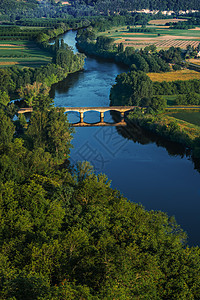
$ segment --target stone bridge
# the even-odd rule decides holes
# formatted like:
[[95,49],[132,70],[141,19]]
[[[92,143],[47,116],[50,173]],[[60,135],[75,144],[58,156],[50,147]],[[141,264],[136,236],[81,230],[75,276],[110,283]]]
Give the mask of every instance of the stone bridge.
[[[92,126],[90,125],[99,126],[107,126],[111,125],[111,124],[104,122],[104,113],[108,111],[115,111],[120,112],[121,116],[121,120],[119,123],[115,124],[112,124],[116,126],[117,124],[121,126],[126,124],[124,120],[124,116],[125,112],[127,112],[131,110],[133,110],[138,107],[136,106],[111,106],[109,107],[63,107],[65,112],[78,112],[80,115],[80,122],[76,123],[72,123],[73,126]],[[100,113],[100,122],[97,122],[93,124],[85,123],[84,120],[84,113],[88,112],[90,111],[96,111]],[[22,108],[17,112],[20,113],[26,113],[31,112],[34,110],[31,108]]]
[[65,107],[65,112],[71,112],[69,111],[79,112],[80,114],[80,123],[84,123],[84,113],[91,111],[96,111],[100,113],[100,122],[103,123],[104,121],[104,113],[108,111],[115,111],[120,112],[121,116],[121,122],[124,122],[124,113],[128,111],[132,110],[136,108],[136,106],[113,106],[109,107]]

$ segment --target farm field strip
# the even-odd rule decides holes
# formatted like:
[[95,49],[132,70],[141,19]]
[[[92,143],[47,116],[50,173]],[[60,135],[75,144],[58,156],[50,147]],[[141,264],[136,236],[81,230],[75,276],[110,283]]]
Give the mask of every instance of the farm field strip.
[[142,48],[147,46],[150,45],[154,44],[157,48],[166,49],[167,49],[173,46],[174,47],[179,47],[183,49],[186,49],[188,45],[190,45],[196,47],[197,47],[200,41],[198,42],[192,42],[192,43],[189,41],[182,43],[178,43],[176,42],[178,41],[174,40],[163,42],[159,42],[150,40],[148,41],[144,41],[142,40],[137,42],[130,40],[119,40],[119,38],[116,42],[116,44],[123,43],[125,47],[128,46],[137,48],[139,46],[140,46],[139,48]]
[[191,70],[185,69],[187,70],[173,71],[175,72],[157,73],[147,73],[151,80],[155,82],[156,81],[160,82],[165,81],[169,82],[170,81],[182,80],[199,79],[200,81],[200,72],[198,72]]
[[181,47],[182,49],[186,49],[188,45],[192,46],[197,47],[200,42],[200,29],[194,30],[182,30],[178,29],[162,28],[155,26],[154,25],[155,33],[149,32],[150,33],[144,32],[145,33],[139,32],[129,32],[127,28],[123,27],[116,27],[104,32],[99,33],[99,35],[109,36],[115,39],[115,44],[123,43],[125,47],[130,46],[137,48],[141,48],[149,45],[154,44],[159,48],[164,49],[170,48],[171,46],[176,47]]
[[183,19],[179,18],[181,19],[162,19],[152,20],[148,22],[148,24],[159,25],[165,25],[167,23],[174,22],[178,23],[177,22],[183,21],[187,21],[187,19]]
[[26,67],[30,64],[30,67],[35,66],[41,66],[42,64],[46,65],[47,63],[51,62],[52,58],[51,54],[47,52],[40,49],[35,43],[27,41],[14,41],[6,40],[0,42],[0,65],[1,67],[5,66],[18,65],[21,67]]
[[168,114],[168,115],[180,120],[187,122],[191,124],[193,124],[197,126],[200,126],[200,112],[176,112],[178,113],[174,113]]
[[174,47],[179,47],[183,49],[186,49],[188,45],[190,45],[196,47],[198,46],[200,41],[184,40],[186,41],[178,40],[171,39],[171,40],[164,41],[162,42],[158,42],[154,43],[157,47],[161,47],[159,48],[165,47],[169,48],[173,46]]
[[198,65],[200,65],[200,59],[187,59],[187,62],[192,63]]

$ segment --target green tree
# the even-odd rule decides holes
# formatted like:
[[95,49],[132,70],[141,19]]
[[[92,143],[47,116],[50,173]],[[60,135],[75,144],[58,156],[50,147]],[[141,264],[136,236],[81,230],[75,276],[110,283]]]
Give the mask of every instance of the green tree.
[[0,144],[5,145],[10,143],[12,142],[15,131],[15,127],[10,119],[4,112],[1,108],[0,110]]
[[36,149],[39,147],[50,153],[55,159],[59,160],[68,159],[71,145],[72,134],[73,130],[69,125],[66,114],[64,114],[64,110],[53,107],[47,110],[42,111],[36,110],[38,111],[33,112],[31,117],[27,132],[27,137],[31,140],[32,148]]
[[15,88],[15,86],[13,80],[12,81],[11,76],[8,70],[6,69],[2,69],[1,67],[0,72],[0,88],[1,92],[6,92],[10,91],[9,92],[14,90]]
[[4,106],[3,107],[7,106],[10,101],[10,97],[8,96],[7,92],[3,91],[5,92],[0,91],[0,106]]
[[132,71],[128,73],[123,73],[117,76],[116,80],[116,84],[112,86],[110,94],[111,105],[135,105],[137,106],[140,105],[142,99],[145,98],[152,97],[153,93],[153,85],[151,80],[150,79],[144,72],[140,71],[136,72]]
[[119,53],[124,51],[124,47],[123,43],[120,43],[118,46],[118,51]]
[[150,106],[156,113],[160,113],[160,112],[164,111],[167,106],[167,101],[164,97],[160,96],[156,96],[152,97],[151,101]]
[[[47,96],[49,92],[50,88],[46,85],[38,82],[34,82],[31,86],[31,84],[28,84],[25,86],[20,87],[20,89],[18,89],[19,96],[27,103],[29,107],[31,107],[35,106],[35,100],[37,103],[37,98],[38,96],[39,98],[41,94],[45,96]],[[36,102],[36,106],[37,104]]]
[[69,125],[68,119],[66,114],[64,114],[64,109],[60,109],[54,108],[48,113],[48,123],[46,128],[47,130],[47,148],[50,153],[59,160],[65,158],[65,159],[69,157],[70,149],[71,145],[72,135],[73,130]]
[[98,38],[97,36],[96,45],[96,49],[99,50],[111,50],[113,46],[113,41],[115,41],[111,38],[103,36],[99,36]]

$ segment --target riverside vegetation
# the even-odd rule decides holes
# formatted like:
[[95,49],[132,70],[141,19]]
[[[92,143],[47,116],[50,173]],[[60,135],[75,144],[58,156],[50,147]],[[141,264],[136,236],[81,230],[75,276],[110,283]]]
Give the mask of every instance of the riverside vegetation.
[[200,97],[199,93],[200,83],[198,79],[183,80],[154,82],[145,74],[152,71],[150,77],[157,76],[161,72],[162,77],[170,71],[169,64],[172,64],[174,70],[182,68],[183,54],[180,48],[171,47],[167,50],[160,50],[158,53],[154,45],[149,46],[137,51],[132,47],[124,47],[121,42],[117,48],[113,39],[105,36],[97,36],[91,27],[86,30],[80,30],[77,36],[77,41],[78,45],[84,52],[102,57],[106,57],[125,63],[130,67],[131,71],[127,73],[122,73],[116,77],[116,82],[111,89],[110,94],[110,105],[134,105],[148,108],[142,111],[136,111],[129,114],[129,120],[134,121],[141,126],[169,139],[183,144],[193,149],[193,155],[200,157],[200,130],[199,126],[193,125],[175,118],[175,115],[169,116],[163,113],[167,106],[166,97],[175,95],[173,102],[174,105],[200,105]]
[[[200,105],[200,100],[199,89],[200,81],[195,79],[187,81],[163,82],[152,82],[150,78],[143,71],[134,72],[132,71],[127,73],[123,73],[117,76],[115,85],[111,89],[110,95],[111,105],[135,105],[141,107],[129,114],[128,119],[135,122],[139,125],[154,132],[159,135],[163,136],[168,139],[174,141],[184,144],[184,145],[193,149],[193,156],[200,157],[200,126],[193,125],[190,116],[190,123],[188,123],[175,118],[178,111],[174,106],[174,110],[167,111],[167,100],[163,95],[175,94],[177,95],[173,101],[177,105],[186,105],[185,110],[187,113],[187,105]],[[199,111],[199,106],[195,109]]]

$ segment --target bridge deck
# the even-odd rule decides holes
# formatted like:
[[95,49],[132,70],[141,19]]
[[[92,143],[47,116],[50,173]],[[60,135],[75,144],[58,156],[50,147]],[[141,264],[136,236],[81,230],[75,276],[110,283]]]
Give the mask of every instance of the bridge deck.
[[125,112],[136,108],[136,106],[111,106],[109,107],[64,107],[65,111],[65,112],[74,111],[83,113],[89,111],[95,111],[100,112],[113,111]]
[[[108,107],[61,107],[63,108],[65,112],[75,111],[76,112],[82,113],[90,111],[104,112],[109,111],[113,111],[125,112],[136,108],[138,106],[112,106]],[[18,112],[18,113],[22,113],[31,112],[34,110],[31,108],[20,108]],[[59,107],[58,108],[59,110]]]

